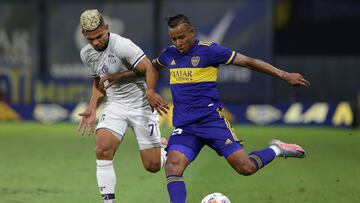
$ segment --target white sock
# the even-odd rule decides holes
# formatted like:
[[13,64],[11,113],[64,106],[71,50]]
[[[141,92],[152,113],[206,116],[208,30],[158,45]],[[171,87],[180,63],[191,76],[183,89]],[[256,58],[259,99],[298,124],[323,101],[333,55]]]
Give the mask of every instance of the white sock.
[[273,149],[274,153],[275,151],[276,156],[279,156],[281,152],[280,150],[277,146],[273,145],[272,144],[269,148]]
[[161,167],[162,169],[165,165],[165,163],[167,159],[167,153],[163,147],[161,147]]
[[116,177],[114,169],[112,160],[96,160],[96,175],[100,193],[101,193],[104,203],[114,203],[115,201],[115,191]]

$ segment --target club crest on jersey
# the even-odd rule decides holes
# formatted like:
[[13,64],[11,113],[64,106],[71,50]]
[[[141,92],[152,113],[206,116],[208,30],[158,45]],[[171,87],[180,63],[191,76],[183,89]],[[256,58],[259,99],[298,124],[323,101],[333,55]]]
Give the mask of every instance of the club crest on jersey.
[[109,70],[108,66],[104,64],[101,69],[102,74],[107,74]]
[[194,67],[195,67],[199,64],[200,60],[200,57],[198,56],[194,56],[191,58],[191,62]]

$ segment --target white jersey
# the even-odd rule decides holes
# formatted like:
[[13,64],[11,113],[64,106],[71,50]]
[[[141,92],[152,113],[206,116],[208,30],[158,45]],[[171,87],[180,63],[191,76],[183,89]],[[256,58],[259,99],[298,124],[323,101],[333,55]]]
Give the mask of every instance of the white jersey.
[[[80,52],[81,61],[89,68],[90,72],[93,77],[104,76],[102,75],[133,69],[140,61],[146,57],[142,50],[130,40],[114,33],[110,33],[108,45],[106,49],[100,52],[95,50],[90,44],[87,44]],[[113,102],[134,108],[150,107],[145,95],[146,86],[145,77],[135,77],[120,81],[109,88],[106,89],[107,102]]]

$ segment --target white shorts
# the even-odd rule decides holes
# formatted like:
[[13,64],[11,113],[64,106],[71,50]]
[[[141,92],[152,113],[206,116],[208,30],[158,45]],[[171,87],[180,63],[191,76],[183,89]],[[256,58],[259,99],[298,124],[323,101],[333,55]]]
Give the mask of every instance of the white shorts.
[[119,104],[111,103],[106,105],[101,116],[100,117],[96,129],[104,128],[110,130],[119,140],[123,139],[128,128],[128,127],[132,128],[137,140],[140,150],[155,147],[160,147],[161,136],[159,124],[159,117],[156,111],[152,112],[150,108],[133,109]]

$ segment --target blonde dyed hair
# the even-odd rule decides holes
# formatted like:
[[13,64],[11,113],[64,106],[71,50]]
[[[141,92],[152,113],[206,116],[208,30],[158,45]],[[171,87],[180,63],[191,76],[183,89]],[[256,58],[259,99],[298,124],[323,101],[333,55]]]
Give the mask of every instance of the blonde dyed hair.
[[80,23],[83,31],[93,31],[103,24],[104,22],[101,13],[96,9],[88,9],[90,10],[86,10],[81,14],[80,19]]

